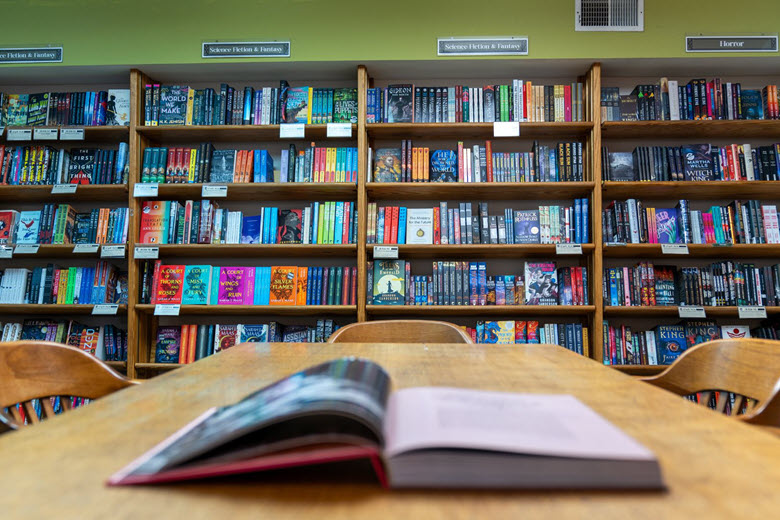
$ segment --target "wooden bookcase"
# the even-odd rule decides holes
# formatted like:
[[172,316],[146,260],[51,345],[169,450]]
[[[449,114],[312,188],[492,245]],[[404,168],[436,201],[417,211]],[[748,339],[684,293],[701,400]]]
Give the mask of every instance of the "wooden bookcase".
[[[127,374],[131,377],[147,377],[176,368],[176,364],[154,364],[153,333],[161,318],[154,316],[154,306],[138,303],[140,261],[134,257],[143,198],[133,197],[134,186],[139,182],[143,149],[151,146],[196,145],[208,141],[227,148],[286,146],[288,140],[280,139],[279,125],[156,127],[142,125],[144,85],[155,83],[214,86],[231,80],[242,85],[256,85],[260,77],[267,85],[286,77],[296,84],[356,86],[358,90],[358,123],[352,126],[352,139],[328,139],[326,125],[306,125],[304,142],[335,142],[339,146],[358,146],[358,183],[298,183],[230,184],[222,207],[256,202],[259,206],[293,201],[351,201],[358,207],[358,243],[349,245],[159,245],[159,259],[192,264],[235,260],[295,265],[357,265],[357,304],[351,306],[181,306],[180,317],[165,318],[173,323],[209,323],[225,319],[299,319],[307,323],[318,317],[334,317],[340,323],[395,318],[450,319],[461,324],[499,316],[505,319],[567,320],[582,323],[588,330],[589,357],[602,363],[602,320],[656,320],[667,324],[677,320],[677,307],[610,307],[602,304],[602,270],[604,265],[630,265],[643,259],[664,259],[671,264],[690,260],[729,258],[768,260],[780,257],[780,245],[689,245],[689,255],[683,258],[664,255],[660,244],[605,245],[601,236],[602,200],[641,197],[643,200],[690,198],[693,202],[737,198],[780,200],[780,182],[605,182],[601,174],[601,145],[624,142],[632,146],[668,141],[668,143],[709,142],[710,139],[766,142],[780,137],[780,121],[662,121],[662,122],[600,122],[601,64],[567,65],[566,73],[558,74],[554,63],[543,69],[525,73],[523,62],[496,60],[494,70],[501,79],[462,76],[462,70],[450,67],[450,77],[415,66],[412,79],[400,78],[376,65],[377,79],[366,66],[338,67],[340,73],[322,74],[322,67],[289,75],[295,69],[257,65],[246,76],[223,77],[218,66],[199,73],[196,66],[168,72],[157,66],[148,76],[140,70],[130,70],[131,124],[126,128],[85,128],[85,143],[129,143],[130,176],[128,186],[80,186],[76,195],[52,195],[50,186],[0,186],[0,207],[74,201],[89,207],[105,202],[123,205],[126,202],[131,211],[126,261],[129,279],[129,304],[121,307],[116,322],[128,330]],[[582,256],[555,256],[555,245],[399,245],[399,258],[421,263],[429,260],[482,259],[515,266],[517,273],[525,260],[551,259],[563,264],[588,267],[590,306],[377,306],[366,301],[367,265],[375,246],[366,242],[367,206],[369,202],[392,204],[394,201],[436,205],[440,201],[535,202],[589,198],[592,242],[582,245]],[[418,80],[420,85],[498,83],[515,76],[547,83],[581,81],[584,85],[585,123],[520,123],[520,138],[497,138],[493,136],[493,123],[366,124],[366,88]],[[584,182],[547,183],[368,183],[368,148],[410,139],[453,149],[457,141],[513,141],[525,151],[533,141],[580,140],[583,144]],[[92,307],[83,305],[0,305],[0,316],[86,316]],[[157,200],[201,199],[202,184],[160,184]],[[66,260],[94,259],[99,255],[73,255],[73,246],[41,245],[35,259],[57,259],[66,266]],[[707,317],[737,319],[736,307],[706,307]],[[616,369],[630,374],[653,374],[661,368],[647,366],[615,366]],[[21,257],[0,261],[0,268],[19,264]],[[780,315],[780,307],[767,307],[770,316]],[[663,75],[662,65],[653,65],[652,74]],[[107,87],[97,81],[90,88]],[[693,77],[691,74],[677,74],[678,78]],[[717,66],[705,75],[717,74]],[[59,143],[61,146],[77,146],[75,143]],[[621,81],[640,83],[625,77]],[[457,80],[449,80],[459,70]]]

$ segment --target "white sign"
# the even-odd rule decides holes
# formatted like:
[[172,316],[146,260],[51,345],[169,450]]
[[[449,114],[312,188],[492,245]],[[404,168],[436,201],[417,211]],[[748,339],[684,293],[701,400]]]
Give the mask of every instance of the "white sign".
[[158,183],[139,183],[134,185],[134,190],[133,194],[135,198],[142,197],[158,197]]
[[118,311],[119,305],[117,304],[98,304],[93,306],[92,315],[116,315]]
[[33,138],[36,140],[58,140],[58,128],[43,128],[35,127],[33,130]]
[[5,126],[0,126],[0,136],[2,136],[2,134],[3,134],[5,130]]
[[0,246],[0,259],[9,259],[13,257],[13,247],[3,245],[5,246]]
[[698,306],[689,306],[686,305],[678,307],[678,314],[680,318],[706,318],[706,313],[704,307]]
[[7,139],[9,141],[28,141],[32,139],[32,129],[16,129],[8,128]]
[[157,259],[159,256],[159,249],[157,246],[149,247],[144,247],[136,246],[134,250],[134,257],[137,259]]
[[738,306],[739,319],[763,319],[767,318],[766,307],[762,306]]
[[556,246],[556,255],[582,255],[582,249],[581,244],[569,243],[557,243]]
[[14,250],[14,254],[37,254],[39,248],[39,244],[17,244]]
[[154,315],[156,316],[178,316],[180,313],[180,304],[155,304]]
[[101,258],[125,258],[125,245],[103,245],[101,248]]
[[608,247],[620,247],[628,245],[625,243],[627,242],[607,242],[604,244]]
[[77,190],[78,184],[54,184],[51,190],[51,194],[75,194]]
[[84,140],[84,128],[62,128],[60,131],[60,140]]
[[519,122],[494,122],[493,127],[494,137],[519,137],[520,133],[520,126]]
[[689,251],[687,244],[662,244],[662,253],[665,254],[688,255]]
[[227,197],[228,187],[225,185],[202,185],[202,191],[201,196],[205,198],[223,198]]
[[327,138],[352,138],[352,125],[349,123],[327,123]]
[[73,253],[97,253],[99,248],[99,244],[76,244],[73,249]]
[[437,43],[437,52],[438,56],[454,56],[493,55],[528,55],[528,48],[529,42],[528,37],[514,36],[516,37],[460,37],[438,38]]
[[373,257],[376,259],[398,259],[398,246],[374,246],[373,253]]
[[305,125],[302,123],[297,123],[293,124],[280,124],[280,138],[305,138]]

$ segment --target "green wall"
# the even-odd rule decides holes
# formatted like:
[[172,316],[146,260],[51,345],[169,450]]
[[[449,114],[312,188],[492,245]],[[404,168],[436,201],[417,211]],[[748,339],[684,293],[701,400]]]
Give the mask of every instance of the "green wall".
[[574,0],[386,0],[363,2],[340,0],[107,0],[45,0],[7,1],[0,2],[4,18],[0,44],[7,46],[51,43],[64,45],[64,65],[133,65],[201,62],[200,43],[204,40],[290,39],[292,43],[292,61],[415,60],[435,59],[435,37],[518,35],[529,36],[530,58],[586,58],[683,57],[685,34],[736,34],[777,33],[780,10],[779,0],[740,1],[737,8],[732,0],[645,0],[645,32],[635,33],[591,33],[574,31]]

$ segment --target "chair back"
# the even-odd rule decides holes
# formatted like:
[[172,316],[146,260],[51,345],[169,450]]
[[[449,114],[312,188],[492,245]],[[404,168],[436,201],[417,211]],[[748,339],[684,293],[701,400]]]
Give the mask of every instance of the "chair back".
[[[757,424],[780,426],[780,341],[747,338],[743,339],[724,339],[707,342],[688,349],[671,365],[657,376],[642,379],[647,382],[681,395],[700,394],[699,404],[707,405],[714,399],[717,412],[738,416],[742,420]],[[731,404],[730,393],[737,395],[735,401]]]
[[384,343],[473,343],[471,337],[459,327],[451,323],[440,321],[410,320],[383,320],[354,323],[341,328],[332,334],[328,339],[328,343],[359,343],[363,342]]
[[[17,341],[0,344],[0,416],[0,422],[13,429],[23,426],[24,422],[17,405],[21,405],[30,424],[36,424],[43,418],[51,418],[55,413],[51,398],[59,398],[63,410],[71,410],[75,398],[95,399],[137,383],[122,376],[87,352],[58,343],[35,341]],[[40,400],[41,418],[37,415],[33,402],[34,398]],[[8,414],[2,413],[8,407]]]

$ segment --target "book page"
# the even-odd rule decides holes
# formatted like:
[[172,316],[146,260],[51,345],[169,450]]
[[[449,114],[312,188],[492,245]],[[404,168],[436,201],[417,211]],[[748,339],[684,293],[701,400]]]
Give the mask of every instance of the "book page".
[[583,458],[653,460],[652,453],[571,395],[518,394],[439,387],[423,387],[400,390],[390,397],[385,426],[385,452],[388,457],[415,450],[444,448],[485,450],[534,455]]

